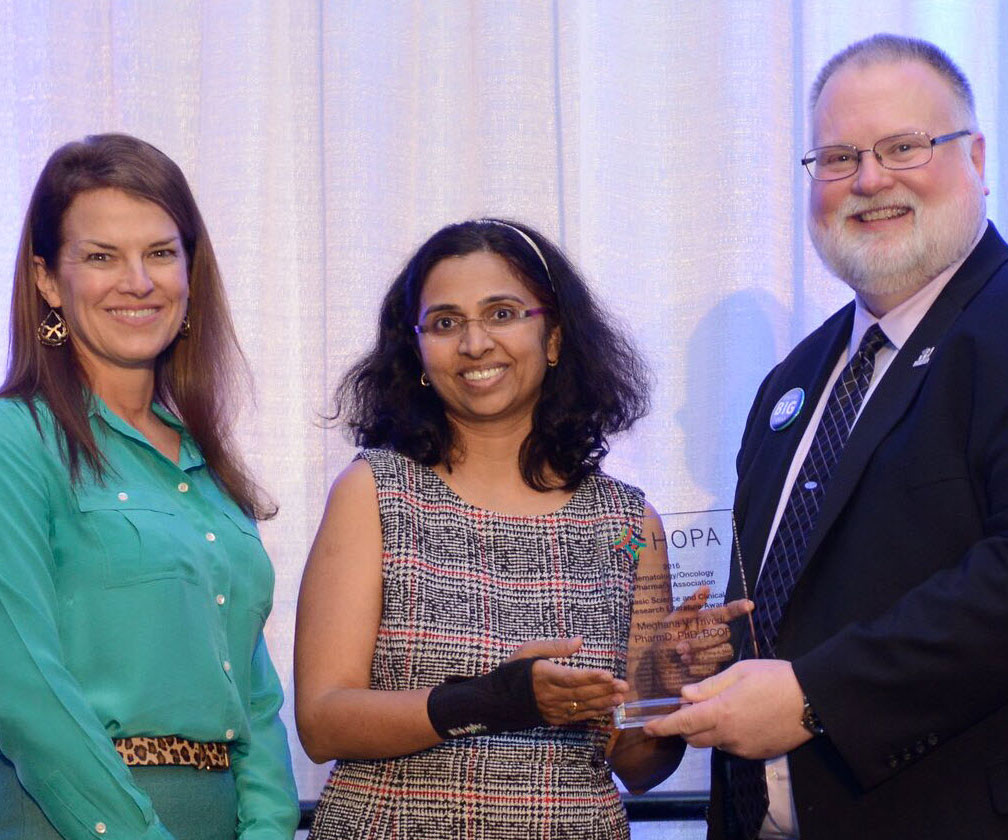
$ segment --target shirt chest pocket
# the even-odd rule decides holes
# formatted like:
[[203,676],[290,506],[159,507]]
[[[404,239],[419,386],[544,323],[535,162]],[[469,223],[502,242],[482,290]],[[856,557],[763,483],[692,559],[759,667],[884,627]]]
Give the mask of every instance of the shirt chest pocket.
[[184,515],[162,493],[146,488],[87,487],[78,492],[78,504],[81,516],[100,550],[103,564],[102,576],[104,587],[119,587],[163,579],[198,579],[200,539],[206,541],[206,535],[197,533]]

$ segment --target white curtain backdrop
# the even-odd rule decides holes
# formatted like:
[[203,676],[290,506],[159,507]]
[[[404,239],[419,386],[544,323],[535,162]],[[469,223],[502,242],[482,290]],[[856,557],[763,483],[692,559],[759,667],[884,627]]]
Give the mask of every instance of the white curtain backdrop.
[[[797,161],[807,148],[806,91],[820,64],[847,43],[881,30],[935,40],[957,60],[973,83],[987,143],[990,216],[1005,215],[1004,163],[1008,158],[1008,10],[999,0],[708,0],[120,0],[0,0],[0,298],[8,300],[12,261],[25,206],[41,165],[57,145],[92,132],[124,131],[151,141],[175,159],[189,177],[212,235],[256,386],[243,406],[238,433],[256,473],[281,507],[279,516],[261,528],[278,573],[269,644],[289,695],[285,710],[302,798],[315,798],[326,773],[302,755],[293,728],[291,670],[294,613],[300,574],[330,483],[353,455],[353,447],[323,420],[339,376],[373,339],[379,298],[400,265],[428,234],[448,221],[493,214],[524,219],[558,241],[584,270],[609,312],[633,333],[655,373],[654,411],[630,436],[616,441],[606,469],[644,488],[660,511],[728,508],[732,497],[735,448],[754,389],[774,361],[850,296],[820,265],[804,232],[806,177]],[[671,782],[677,790],[707,790],[706,757],[696,754]],[[0,343],[6,348],[6,318],[0,318]]]

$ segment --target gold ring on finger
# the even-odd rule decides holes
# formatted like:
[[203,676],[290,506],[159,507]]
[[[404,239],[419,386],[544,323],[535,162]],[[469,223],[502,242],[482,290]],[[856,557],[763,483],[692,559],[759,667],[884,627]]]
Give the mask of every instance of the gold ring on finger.
[[568,716],[573,717],[577,713],[579,706],[578,702],[576,700],[572,700],[569,704],[568,711]]

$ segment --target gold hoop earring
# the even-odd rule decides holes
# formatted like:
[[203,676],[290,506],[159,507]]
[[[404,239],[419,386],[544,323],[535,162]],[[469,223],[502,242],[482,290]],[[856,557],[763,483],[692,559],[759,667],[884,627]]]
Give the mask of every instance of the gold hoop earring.
[[40,343],[48,347],[59,347],[66,343],[69,334],[67,323],[60,313],[55,308],[51,308],[49,312],[38,326],[37,336]]
[[178,334],[179,337],[184,339],[190,337],[192,326],[188,314],[186,314],[181,322]]
[[552,359],[547,359],[547,366],[550,368],[556,368],[559,362],[559,358],[551,360]]
[[430,387],[431,384],[426,374],[426,372],[422,372],[420,378],[420,384],[424,387]]

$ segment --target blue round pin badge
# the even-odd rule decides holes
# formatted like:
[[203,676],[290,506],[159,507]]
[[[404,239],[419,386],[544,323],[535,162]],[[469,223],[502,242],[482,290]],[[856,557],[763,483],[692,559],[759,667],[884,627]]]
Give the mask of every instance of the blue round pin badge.
[[805,399],[805,392],[800,386],[787,391],[778,401],[771,412],[769,423],[770,429],[775,432],[783,430],[790,426],[798,416],[803,406]]

